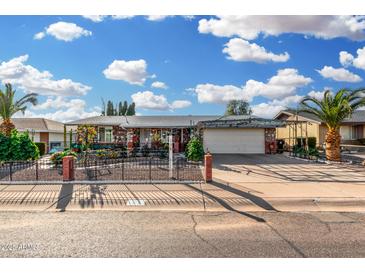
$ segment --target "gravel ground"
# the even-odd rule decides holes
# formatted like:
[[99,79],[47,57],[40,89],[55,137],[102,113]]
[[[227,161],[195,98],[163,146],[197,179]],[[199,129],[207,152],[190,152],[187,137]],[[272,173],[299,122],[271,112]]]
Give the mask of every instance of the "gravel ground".
[[323,213],[250,213],[245,216],[237,213],[169,212],[137,212],[101,211],[32,212],[0,212],[0,257],[7,257],[365,257],[365,213],[337,213],[333,212]]

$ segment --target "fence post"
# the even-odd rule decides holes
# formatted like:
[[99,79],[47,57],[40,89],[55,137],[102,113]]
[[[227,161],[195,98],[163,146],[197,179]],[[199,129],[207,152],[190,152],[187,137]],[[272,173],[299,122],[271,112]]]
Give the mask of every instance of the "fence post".
[[12,168],[13,162],[10,162],[9,165],[9,178],[11,182],[12,180]]
[[36,159],[36,180],[37,182],[39,177],[38,172],[38,162]]
[[179,165],[180,159],[177,159],[176,164],[176,179],[179,180]]
[[95,170],[94,168],[95,173],[95,177],[94,175],[96,181],[97,179],[97,160],[95,160],[94,163],[95,167],[94,165]]
[[75,177],[74,176],[74,157],[72,156],[66,156],[62,159],[63,177],[63,181],[73,181]]
[[122,181],[124,181],[124,158],[122,158]]
[[152,159],[150,156],[149,161],[149,180],[151,183],[152,179],[152,169],[151,171],[152,165]]
[[205,182],[211,182],[212,180],[212,155],[208,152],[206,153],[204,157],[204,168]]

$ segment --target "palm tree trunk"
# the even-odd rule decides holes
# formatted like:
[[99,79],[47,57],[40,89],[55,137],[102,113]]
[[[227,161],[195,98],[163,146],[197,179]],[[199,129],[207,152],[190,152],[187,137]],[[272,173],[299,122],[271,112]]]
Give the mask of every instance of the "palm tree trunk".
[[7,118],[6,120],[5,118],[0,126],[0,130],[2,134],[3,133],[6,136],[10,136],[12,130],[16,128],[15,127],[11,120],[12,119]]
[[341,159],[340,146],[341,135],[340,137],[339,129],[331,128],[329,128],[326,134],[326,159],[330,161],[340,161]]

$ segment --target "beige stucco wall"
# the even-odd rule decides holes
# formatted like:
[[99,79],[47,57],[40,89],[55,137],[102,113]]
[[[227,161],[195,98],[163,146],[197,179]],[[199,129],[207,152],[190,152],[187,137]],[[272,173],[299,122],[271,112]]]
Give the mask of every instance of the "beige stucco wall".
[[[320,137],[320,127],[323,127],[318,124],[314,123],[308,123],[307,126],[303,123],[303,128],[301,131],[301,126],[297,124],[297,137],[316,137],[317,139],[317,145],[321,144],[323,142],[323,138]],[[284,127],[286,128],[277,128],[276,135],[277,135],[277,139],[285,139],[286,142],[288,142],[289,136],[289,126]],[[291,134],[291,138],[295,137],[294,136],[294,134],[293,125],[291,129],[290,128]]]
[[[64,140],[64,134],[62,133],[49,133],[49,142],[63,142]],[[67,142],[69,139],[69,135],[67,135]]]

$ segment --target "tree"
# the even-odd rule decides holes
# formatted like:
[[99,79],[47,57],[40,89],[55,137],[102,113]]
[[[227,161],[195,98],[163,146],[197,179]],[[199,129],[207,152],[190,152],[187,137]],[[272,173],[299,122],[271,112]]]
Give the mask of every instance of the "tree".
[[15,95],[16,91],[12,89],[12,85],[8,82],[5,86],[5,93],[0,89],[0,115],[3,121],[0,126],[0,130],[5,136],[10,136],[11,132],[15,127],[11,120],[12,116],[20,110],[24,115],[24,113],[27,107],[26,104],[30,102],[33,106],[37,104],[37,93],[30,93],[24,96],[18,100],[15,100]]
[[225,115],[248,115],[252,114],[252,110],[248,102],[244,100],[233,100],[229,101],[226,107],[226,110]]
[[135,104],[133,101],[133,103],[129,105],[126,115],[128,116],[132,116],[135,115]]
[[109,100],[108,100],[107,104],[106,115],[109,116],[114,116],[114,109],[113,102]]
[[340,134],[340,126],[343,120],[351,116],[354,111],[360,107],[365,106],[364,89],[353,90],[341,89],[335,94],[328,90],[324,94],[323,98],[319,100],[313,97],[308,96],[303,99],[300,104],[302,109],[300,110],[302,111],[313,114],[325,123],[327,127],[327,131],[325,139],[326,145],[326,159],[332,161],[341,161],[340,144],[341,137]]
[[122,110],[120,115],[126,115],[126,113],[128,109],[128,102],[126,101],[123,102]]

